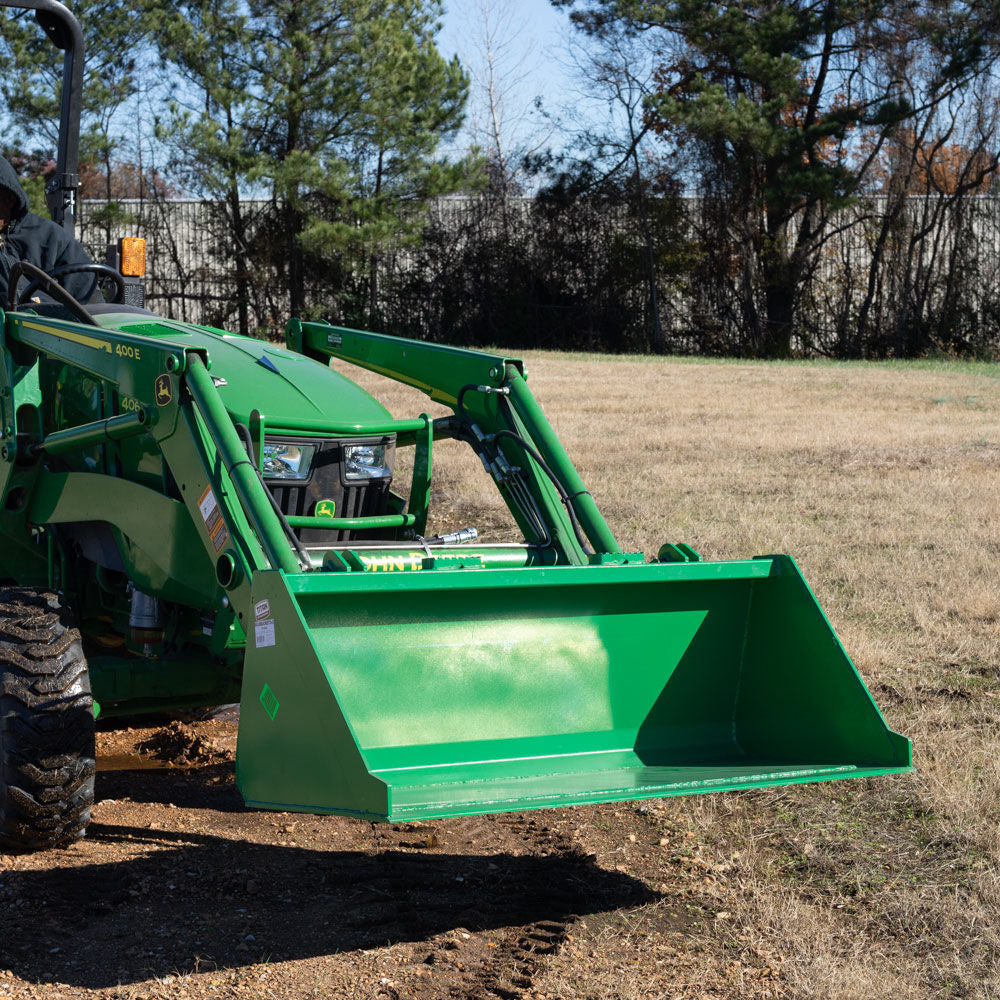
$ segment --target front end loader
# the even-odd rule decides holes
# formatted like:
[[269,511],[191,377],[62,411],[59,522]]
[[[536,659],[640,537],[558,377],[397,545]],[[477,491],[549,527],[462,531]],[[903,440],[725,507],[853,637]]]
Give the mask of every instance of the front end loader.
[[[735,561],[704,561],[686,544],[665,544],[653,561],[621,550],[530,391],[521,360],[292,319],[284,347],[176,321],[121,303],[81,306],[53,279],[24,264],[19,270],[47,294],[48,305],[10,292],[0,332],[0,850],[63,845],[84,833],[94,792],[94,718],[240,702],[236,777],[250,806],[395,821],[634,799],[902,772],[911,768],[910,742],[889,729],[791,558],[780,554]],[[461,525],[430,537],[435,446],[449,438],[471,446],[514,516],[522,541],[485,545]],[[358,385],[329,367],[331,357],[418,388],[450,414],[397,419]],[[412,451],[412,481],[397,493],[396,456]]]
[[[710,562],[683,545],[665,545],[654,562],[621,551],[527,387],[522,363],[515,359],[292,320],[284,347],[164,319],[134,308],[106,304],[67,320],[61,307],[17,307],[4,313],[0,391],[3,431],[0,467],[0,577],[10,583],[0,601],[5,718],[0,840],[7,847],[56,842],[80,832],[77,792],[92,778],[92,717],[241,701],[236,781],[250,805],[393,821],[668,795],[897,772],[910,768],[909,742],[889,730],[790,557]],[[477,453],[524,534],[520,544],[478,544],[467,531],[427,537],[436,441],[463,440]],[[324,363],[333,356],[422,389],[453,415],[395,420],[371,396]],[[77,740],[48,770],[46,750],[10,735],[12,725]],[[405,500],[392,489],[395,454],[412,448],[412,479]]]

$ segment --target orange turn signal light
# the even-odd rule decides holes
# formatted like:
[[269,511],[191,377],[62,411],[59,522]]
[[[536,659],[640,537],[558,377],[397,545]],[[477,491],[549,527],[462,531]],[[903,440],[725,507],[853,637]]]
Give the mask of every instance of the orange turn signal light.
[[121,274],[128,277],[140,277],[146,274],[146,239],[134,237],[124,237],[119,241],[120,267]]

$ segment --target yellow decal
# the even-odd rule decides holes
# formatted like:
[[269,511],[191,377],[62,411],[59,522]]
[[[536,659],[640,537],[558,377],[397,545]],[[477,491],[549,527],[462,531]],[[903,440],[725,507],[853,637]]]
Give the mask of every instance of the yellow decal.
[[334,500],[321,500],[316,504],[314,516],[319,517],[328,517],[333,518],[335,515],[336,505]]
[[404,555],[368,556],[367,555],[360,557],[365,569],[370,572],[417,571],[423,568],[424,553],[415,552]]
[[111,355],[112,349],[109,342],[82,334],[58,328],[51,327],[29,321],[22,321],[23,327],[71,341],[95,349],[104,350]]
[[154,386],[155,392],[155,399],[158,406],[163,406],[169,404],[172,398],[172,388],[170,376],[166,374],[161,374],[156,378]]

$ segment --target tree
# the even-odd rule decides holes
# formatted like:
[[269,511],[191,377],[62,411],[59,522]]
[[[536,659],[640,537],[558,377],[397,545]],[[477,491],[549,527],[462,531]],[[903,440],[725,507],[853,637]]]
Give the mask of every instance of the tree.
[[553,133],[551,125],[546,124],[539,107],[541,98],[526,91],[525,84],[537,66],[538,58],[533,41],[526,37],[526,25],[517,22],[519,11],[516,6],[496,0],[477,0],[469,9],[466,26],[471,40],[472,57],[467,60],[471,83],[468,116],[464,131],[473,147],[483,152],[486,160],[487,183],[486,196],[499,198],[501,212],[505,218],[507,199],[522,192],[527,164],[549,143]]
[[983,87],[927,107],[889,137],[867,176],[870,198],[862,200],[860,218],[868,239],[868,270],[842,327],[842,354],[909,357],[935,348],[962,353],[977,349],[985,333],[978,328],[996,306],[981,307],[993,297],[992,242],[983,234],[996,201],[980,197],[989,189],[1000,168],[1000,101],[993,87]]
[[153,14],[162,65],[185,83],[168,102],[166,112],[157,120],[157,135],[171,153],[170,169],[188,191],[202,196],[218,205],[219,253],[232,263],[235,277],[238,329],[244,336],[252,332],[251,305],[256,293],[251,258],[251,236],[255,222],[246,210],[243,192],[256,162],[255,149],[244,122],[255,106],[249,90],[253,76],[244,54],[252,49],[253,38],[243,6],[238,0],[193,0],[175,5],[159,4]]
[[[147,52],[147,13],[144,4],[102,0],[77,0],[72,9],[81,24],[86,49],[81,144],[81,164],[101,164],[109,199],[114,160],[122,146],[128,145],[134,160],[135,122],[122,122],[121,109],[138,89]],[[5,71],[0,80],[0,94],[6,103],[6,134],[34,148],[56,149],[62,76],[63,56],[37,25],[33,12],[0,7],[0,50],[5,62]]]
[[256,159],[250,177],[269,186],[275,207],[292,314],[306,312],[309,278],[320,284],[332,265],[359,264],[365,244],[376,245],[413,226],[412,210],[424,199],[460,186],[463,168],[435,160],[437,145],[460,126],[468,83],[457,61],[445,62],[433,43],[441,3],[432,0],[249,0],[247,7],[252,46],[248,54],[249,96],[247,124]]
[[[575,188],[584,196],[595,197],[608,205],[623,203],[641,239],[640,268],[648,294],[646,324],[648,349],[658,353],[666,350],[666,338],[662,325],[659,290],[661,250],[673,248],[674,239],[664,238],[665,222],[676,225],[679,220],[678,184],[670,165],[655,147],[653,121],[646,112],[646,103],[655,93],[658,52],[645,39],[619,22],[607,22],[591,33],[590,44],[572,46],[573,69],[580,83],[580,92],[574,96],[574,106],[566,116],[570,121],[588,123],[571,131],[569,149],[576,161],[569,167],[577,183],[566,185],[566,178],[556,179],[564,193]],[[580,104],[588,104],[592,112],[580,112]],[[561,163],[565,166],[570,157],[564,156]]]
[[[760,0],[756,2],[707,4],[694,0],[661,3],[642,0],[553,0],[555,4],[575,8],[572,17],[591,36],[623,23],[631,32],[659,34],[669,55],[660,66],[658,92],[646,105],[663,139],[688,152],[693,173],[710,210],[713,199],[725,206],[715,217],[727,220],[725,237],[718,242],[738,260],[716,270],[737,275],[744,351],[770,357],[790,353],[796,313],[819,252],[832,233],[831,218],[855,199],[865,175],[890,137],[915,115],[967,86],[994,54],[988,43],[996,22],[995,5],[933,2],[879,5],[863,0]],[[907,74],[920,68],[920,92],[913,91]],[[864,143],[869,154],[854,156]]]

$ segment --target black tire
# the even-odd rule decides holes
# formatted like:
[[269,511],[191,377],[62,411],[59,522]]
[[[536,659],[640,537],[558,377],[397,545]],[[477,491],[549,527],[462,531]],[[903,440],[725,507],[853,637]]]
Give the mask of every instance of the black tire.
[[0,851],[30,851],[66,846],[84,835],[93,805],[95,765],[93,700],[80,634],[56,594],[44,590],[0,587]]

